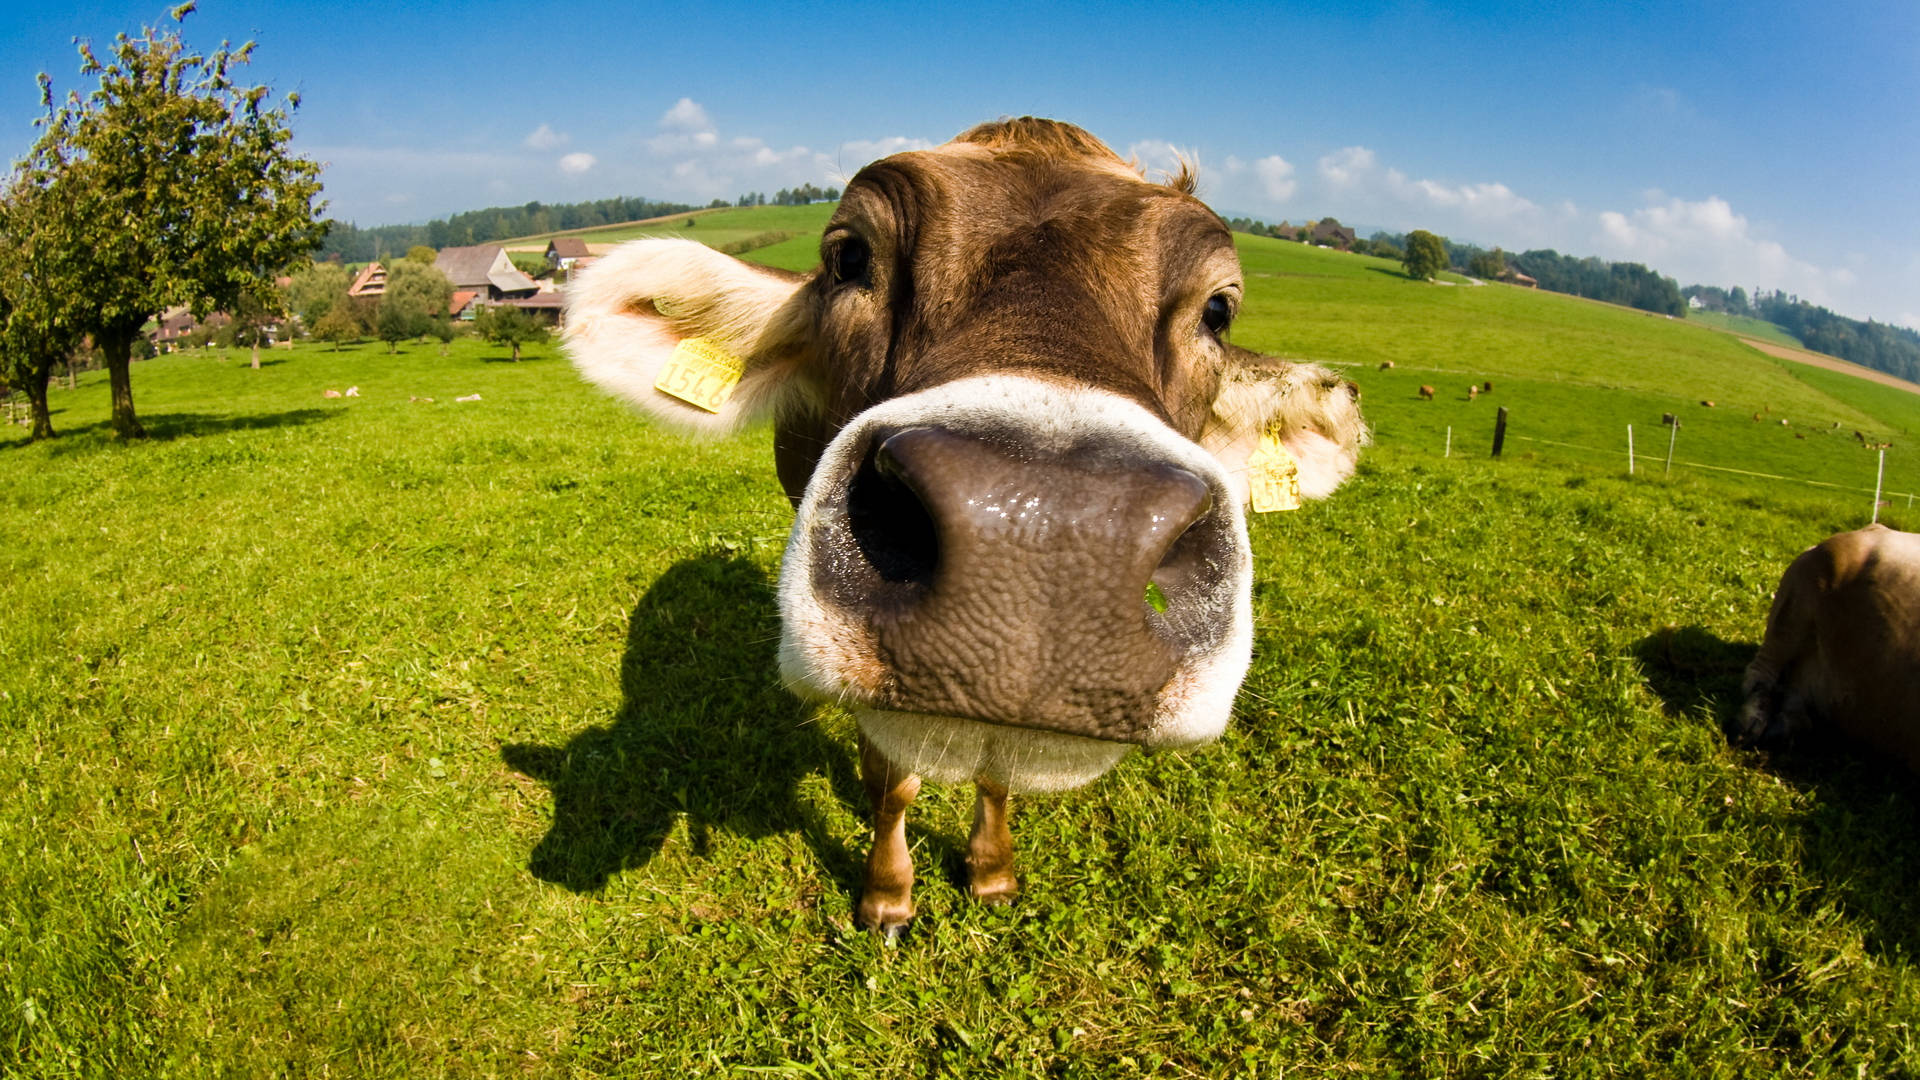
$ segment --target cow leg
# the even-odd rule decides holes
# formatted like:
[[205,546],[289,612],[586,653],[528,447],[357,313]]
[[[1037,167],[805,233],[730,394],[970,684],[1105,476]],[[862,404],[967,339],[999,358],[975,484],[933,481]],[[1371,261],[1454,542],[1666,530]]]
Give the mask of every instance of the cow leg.
[[859,924],[882,933],[890,938],[898,934],[915,913],[912,901],[913,867],[905,835],[905,812],[917,795],[922,781],[918,776],[898,769],[862,736],[860,740],[862,779],[873,811],[874,841],[867,862],[866,875],[856,914]]
[[970,895],[982,903],[999,905],[1012,902],[1018,891],[1018,882],[1013,870],[1013,855],[1010,831],[1007,789],[982,775],[976,779],[977,796],[967,858]]

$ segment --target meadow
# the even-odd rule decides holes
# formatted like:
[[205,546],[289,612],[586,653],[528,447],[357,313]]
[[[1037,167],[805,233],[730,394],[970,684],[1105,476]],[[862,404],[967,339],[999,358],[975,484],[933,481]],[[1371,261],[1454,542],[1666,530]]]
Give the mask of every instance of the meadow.
[[[862,1075],[1895,1076],[1920,1074],[1920,906],[1913,782],[1830,746],[1769,755],[1730,748],[1720,733],[1782,567],[1807,543],[1866,522],[1867,494],[1681,466],[1628,475],[1610,432],[1682,413],[1678,458],[1808,478],[1873,476],[1853,428],[1893,439],[1888,485],[1908,492],[1920,397],[1763,356],[1712,330],[1521,289],[1412,284],[1378,261],[1248,238],[1243,345],[1339,365],[1361,384],[1378,440],[1347,487],[1300,512],[1256,517],[1256,660],[1227,736],[1196,752],[1133,757],[1086,790],[1016,803],[1019,904],[971,905],[961,876],[971,792],[929,787],[910,818],[921,916],[892,947],[851,924],[867,837],[849,719],[778,689],[772,589],[788,524],[764,429],[712,444],[672,438],[580,384],[553,345],[516,364],[487,345],[276,349],[259,372],[215,349],[136,364],[134,388],[151,441],[113,442],[102,375],[53,392],[55,442],[27,446],[21,427],[0,433],[0,1074],[40,1077]],[[1488,457],[1493,408],[1511,410],[1507,455]],[[753,255],[811,265],[801,248]],[[1882,520],[1920,528],[1897,500]]]

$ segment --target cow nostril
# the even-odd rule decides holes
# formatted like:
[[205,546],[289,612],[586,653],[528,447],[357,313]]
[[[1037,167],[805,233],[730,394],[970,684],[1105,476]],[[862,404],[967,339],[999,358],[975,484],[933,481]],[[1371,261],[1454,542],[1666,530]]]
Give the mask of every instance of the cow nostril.
[[910,487],[886,442],[877,440],[849,484],[846,501],[849,529],[862,554],[883,580],[895,583],[930,583],[938,564],[939,546],[934,521],[918,494]]
[[1203,489],[1191,506],[1191,516],[1182,532],[1167,546],[1149,580],[1146,601],[1156,614],[1166,615],[1169,608],[1191,598],[1198,592],[1205,592],[1214,577],[1223,554],[1220,548],[1224,535],[1213,513],[1213,496],[1195,476],[1194,483]]

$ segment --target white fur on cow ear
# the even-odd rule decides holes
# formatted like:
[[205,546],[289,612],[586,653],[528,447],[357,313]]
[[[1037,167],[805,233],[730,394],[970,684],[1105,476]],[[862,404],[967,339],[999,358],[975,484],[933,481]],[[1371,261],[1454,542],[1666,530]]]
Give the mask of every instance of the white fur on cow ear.
[[[779,409],[800,392],[795,375],[806,354],[811,327],[800,275],[753,266],[688,239],[645,239],[628,242],[581,271],[568,291],[565,345],[582,376],[654,416],[692,433],[720,436]],[[656,387],[671,360],[688,355],[682,345],[692,339],[705,355],[742,368],[738,382],[722,399],[709,388],[699,395],[715,407],[704,409]]]
[[1371,439],[1358,407],[1358,388],[1335,373],[1317,365],[1284,361],[1231,346],[1211,415],[1199,442],[1225,467],[1230,481],[1243,504],[1249,499],[1249,463],[1265,435],[1273,434],[1297,465],[1299,495],[1311,498],[1324,498],[1353,474],[1360,449]]

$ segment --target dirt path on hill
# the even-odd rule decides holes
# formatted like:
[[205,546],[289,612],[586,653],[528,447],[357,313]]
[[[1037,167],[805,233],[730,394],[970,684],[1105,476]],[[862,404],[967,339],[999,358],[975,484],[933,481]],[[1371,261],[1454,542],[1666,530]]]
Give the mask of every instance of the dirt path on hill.
[[1740,337],[1742,342],[1769,355],[1858,377],[1920,395],[1920,386],[1893,375],[1827,355],[1748,338]]

